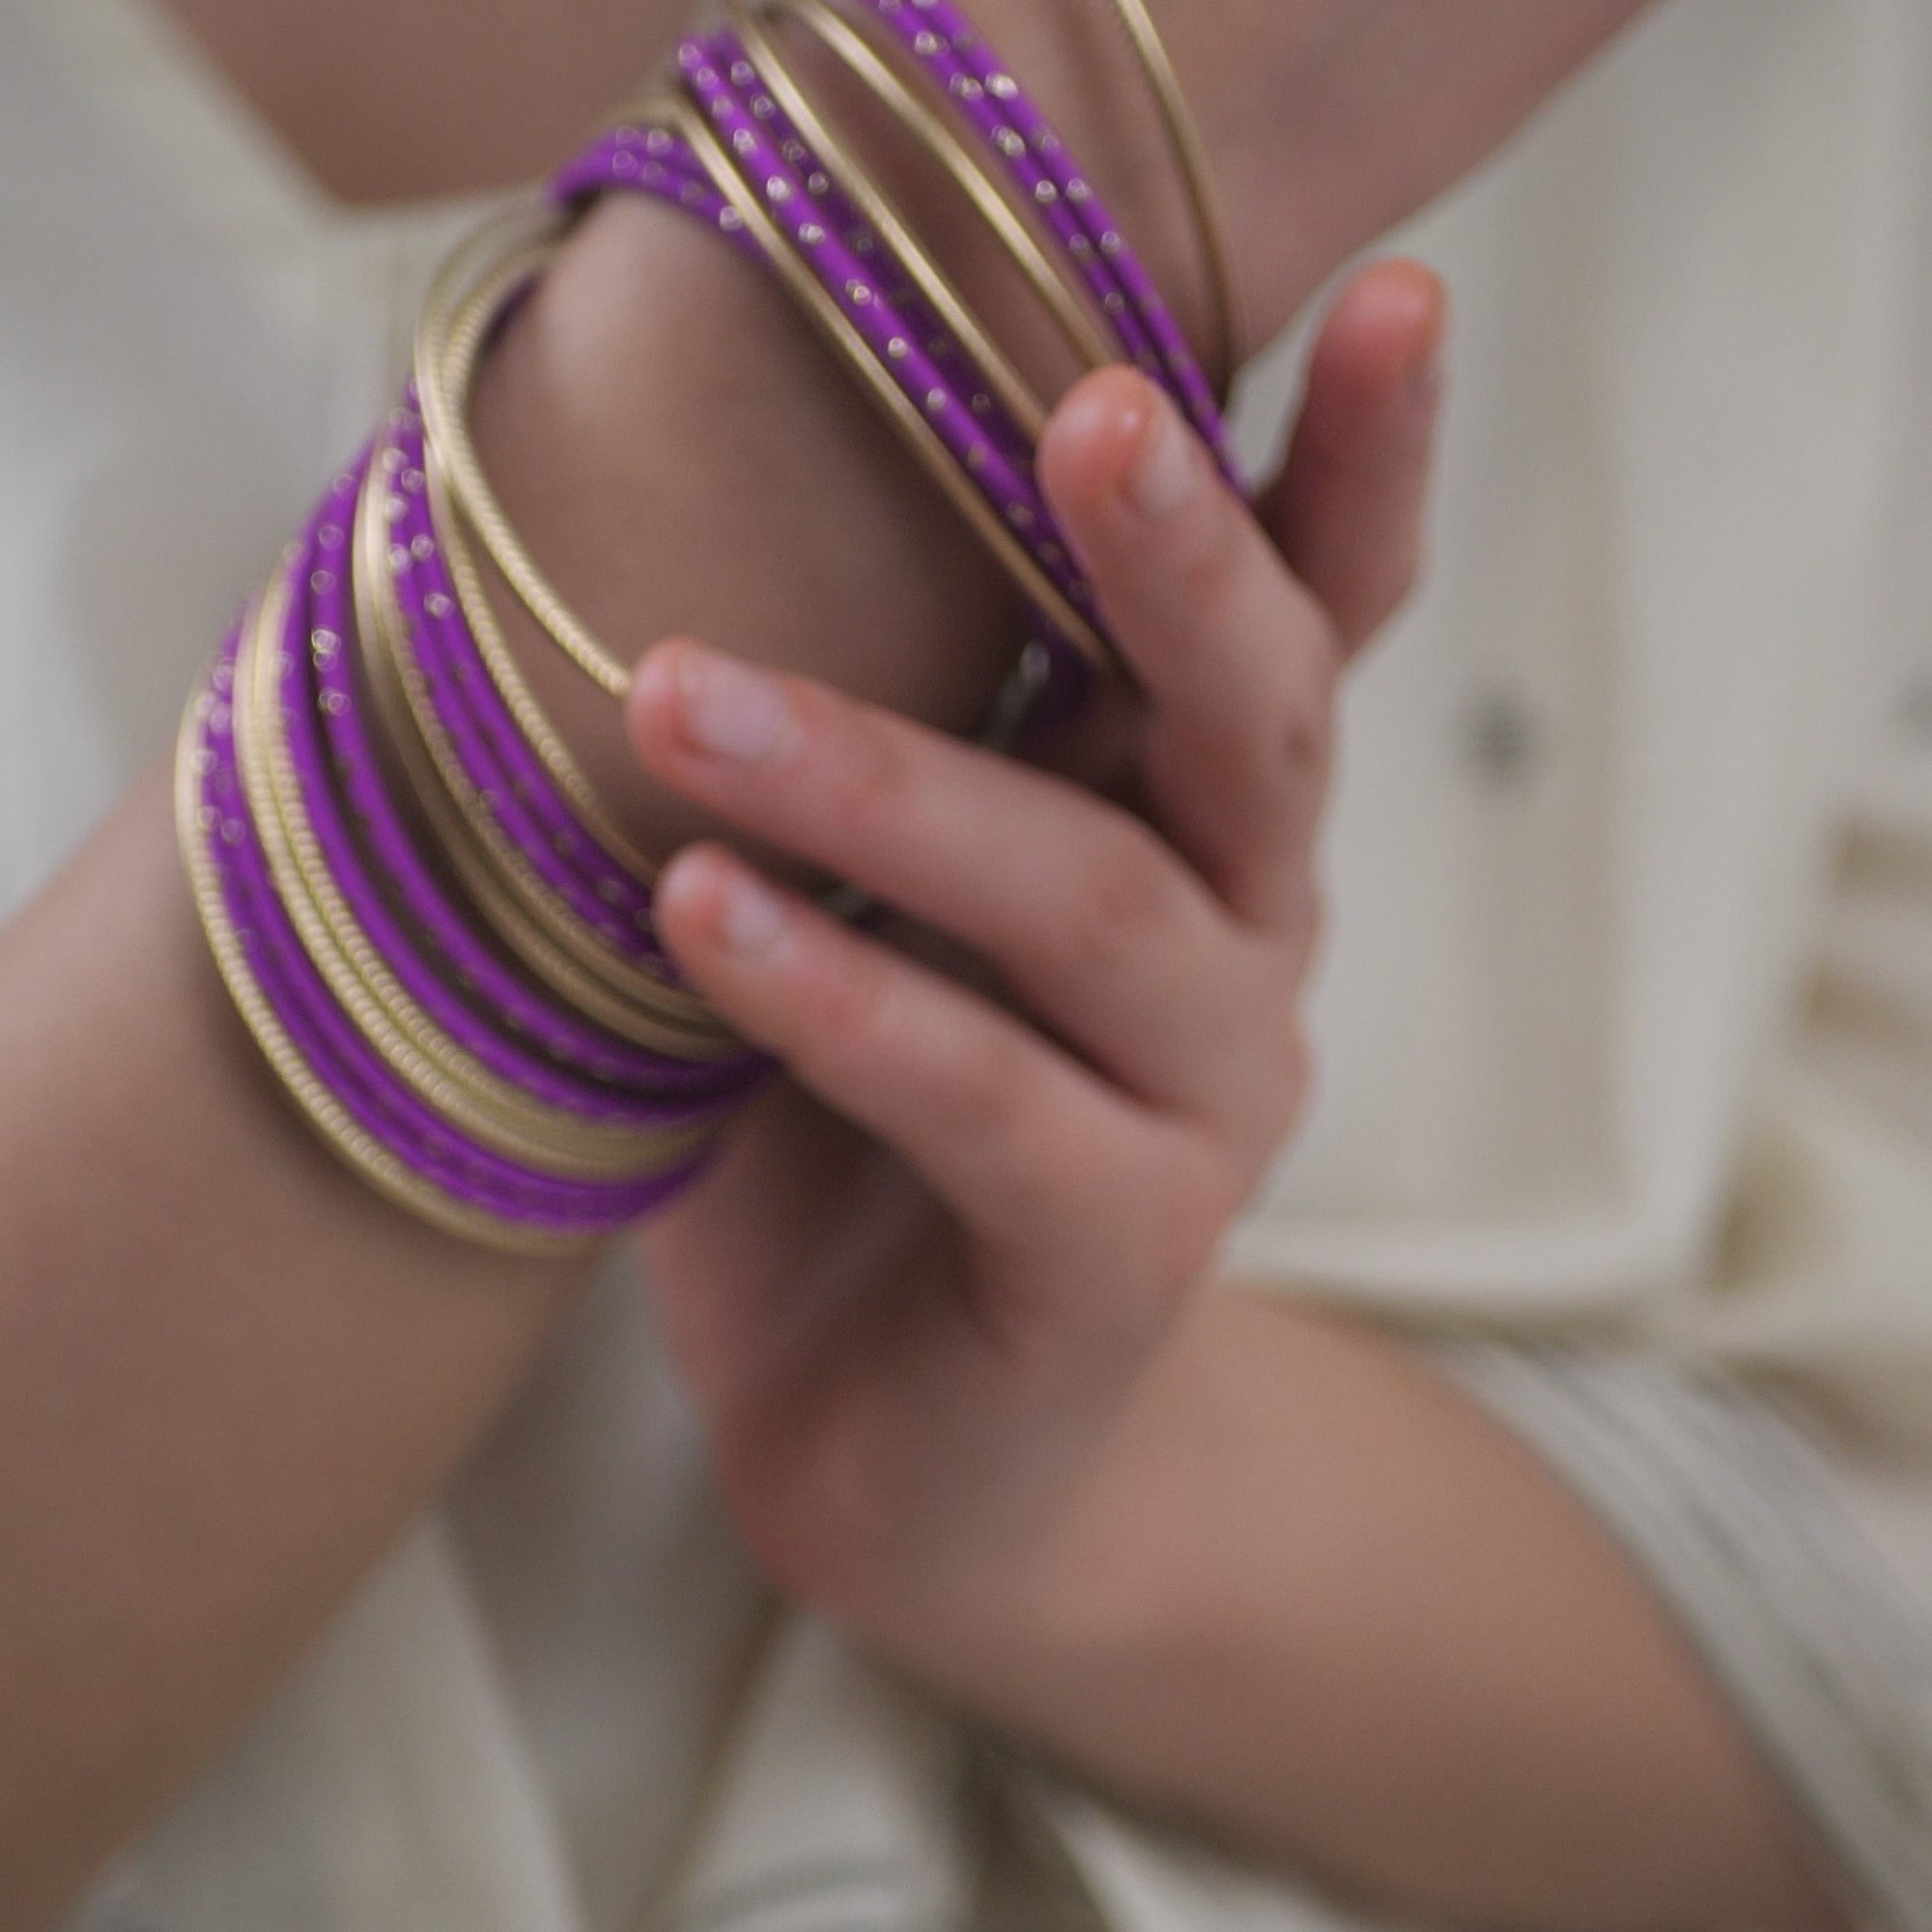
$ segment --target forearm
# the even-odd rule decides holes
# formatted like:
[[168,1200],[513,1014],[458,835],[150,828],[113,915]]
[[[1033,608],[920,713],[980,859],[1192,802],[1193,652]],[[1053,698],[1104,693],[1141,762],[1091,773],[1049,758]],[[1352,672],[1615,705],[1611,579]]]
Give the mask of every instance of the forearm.
[[1834,1922],[1793,1806],[1761,1765],[1690,1648],[1612,1539],[1527,1451],[1423,1361],[1381,1331],[1232,1293],[1210,1297],[1147,1385],[1065,1541],[972,1640],[943,1627],[930,1637],[971,1674],[959,1691],[1089,1776],[1389,1909],[1470,1925],[1626,1932],[1648,1926],[1812,1928]]
[[[206,1758],[302,1650],[348,1590],[462,1459],[536,1352],[573,1282],[573,1270],[510,1262],[431,1234],[365,1189],[303,1127],[250,1044],[217,980],[180,874],[167,779],[154,772],[47,893],[0,935],[0,1926],[36,1926]],[[935,649],[990,669],[999,653],[1000,588],[938,516],[914,505],[860,405],[753,272],[693,225],[613,209],[622,286],[611,287],[596,232],[572,249],[540,311],[489,373],[485,456],[539,548],[616,646],[632,654],[679,622],[838,663],[838,640],[860,638],[888,668],[930,661]],[[613,307],[631,333],[663,325],[651,362],[566,356],[567,387],[536,348],[614,333]],[[613,468],[637,493],[580,522],[574,489],[600,489]]]
[[31,1927],[246,1714],[480,1429],[540,1342],[569,1280],[565,1271],[513,1264],[432,1236],[366,1193],[312,1141],[257,1060],[209,962],[174,849],[168,781],[158,770],[143,781],[50,891],[0,938],[0,1926]]

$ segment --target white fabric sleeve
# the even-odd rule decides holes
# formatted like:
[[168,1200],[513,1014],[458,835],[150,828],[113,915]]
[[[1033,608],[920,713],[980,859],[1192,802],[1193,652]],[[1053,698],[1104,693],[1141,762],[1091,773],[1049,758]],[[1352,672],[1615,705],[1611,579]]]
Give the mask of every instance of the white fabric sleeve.
[[[1433,1351],[1445,1375],[1521,1440],[1606,1524],[1688,1634],[1742,1722],[1840,1865],[1868,1932],[1932,1932],[1932,1619],[1915,1608],[1862,1525],[1831,1461],[1789,1414],[1736,1383],[1696,1378],[1652,1355],[1459,1343]],[[1069,1783],[1035,1772],[1025,1777],[1034,1814],[1068,1858],[1108,1932],[1398,1932],[1398,1928],[1183,1835],[1152,1828]]]

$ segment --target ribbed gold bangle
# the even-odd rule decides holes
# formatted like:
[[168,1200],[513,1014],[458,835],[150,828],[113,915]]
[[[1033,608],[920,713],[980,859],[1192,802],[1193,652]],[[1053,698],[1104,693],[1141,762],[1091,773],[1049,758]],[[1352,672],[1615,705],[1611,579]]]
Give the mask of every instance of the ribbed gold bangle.
[[867,344],[743,181],[702,115],[681,97],[669,96],[645,104],[645,115],[682,135],[811,323],[855,372],[924,469],[1031,602],[1045,611],[1056,629],[1095,665],[1116,677],[1132,676],[1108,640],[1065,596],[960,469],[938,433],[874,357]]
[[237,763],[256,831],[280,900],[308,956],[335,1001],[392,1072],[437,1113],[479,1145],[561,1179],[620,1180],[693,1152],[704,1138],[704,1128],[605,1125],[546,1103],[492,1072],[425,1012],[395,978],[335,885],[309,821],[300,784],[288,755],[279,682],[289,593],[279,575],[260,604],[238,661],[233,705]]
[[1207,271],[1212,337],[1209,354],[1221,400],[1225,403],[1239,363],[1239,305],[1228,231],[1214,187],[1206,144],[1163,40],[1145,0],[1110,0],[1152,92],[1172,147],[1194,219]]
[[558,1234],[502,1219],[455,1199],[410,1168],[362,1127],[316,1073],[285,1029],[257,980],[228,912],[216,868],[208,853],[199,799],[203,696],[198,694],[185,712],[177,749],[175,801],[178,841],[199,921],[228,995],[271,1073],[320,1140],[348,1167],[399,1208],[460,1239],[529,1258],[559,1259],[595,1252],[603,1236]]
[[387,574],[387,535],[377,492],[365,490],[355,519],[355,590],[364,666],[390,747],[443,856],[491,931],[537,980],[564,1000],[625,1039],[690,1061],[725,1060],[743,1051],[742,1046],[696,997],[611,957],[604,943],[544,883],[477,798],[443,732],[408,646]]

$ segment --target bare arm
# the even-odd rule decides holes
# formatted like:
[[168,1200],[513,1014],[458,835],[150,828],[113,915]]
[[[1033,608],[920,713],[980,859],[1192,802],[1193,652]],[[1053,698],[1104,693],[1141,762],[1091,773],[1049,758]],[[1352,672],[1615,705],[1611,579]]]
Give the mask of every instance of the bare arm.
[[1622,1548],[1525,1449],[1429,1365],[1384,1333],[1270,1298],[1210,1295],[1145,1388],[1076,1534],[999,1643],[976,1653],[971,1691],[1050,1748],[1158,1806],[1176,1807],[1388,1912],[1527,1932],[1642,1932],[1655,1926],[1811,1932],[1839,1922],[1824,1859]]

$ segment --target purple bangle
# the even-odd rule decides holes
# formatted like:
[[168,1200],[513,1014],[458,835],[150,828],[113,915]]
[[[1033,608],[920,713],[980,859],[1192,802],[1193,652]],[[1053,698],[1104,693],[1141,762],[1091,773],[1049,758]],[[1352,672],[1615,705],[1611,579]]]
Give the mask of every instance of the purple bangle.
[[[757,71],[734,37],[723,31],[688,38],[676,62],[681,82],[722,136],[737,169],[905,396],[921,409],[988,504],[1014,529],[1056,589],[1098,630],[1100,615],[1037,487],[1027,443],[973,365],[912,289],[901,264],[849,204],[773,99],[759,89]],[[1232,481],[1232,458],[1210,387],[1170,312],[1091,185],[1071,163],[1058,135],[948,0],[866,0],[873,14],[907,46],[1072,257],[1129,358],[1168,388]],[[703,216],[744,242],[719,196],[696,185],[703,169],[685,142],[668,129],[644,127],[607,136],[559,174],[552,192],[562,202],[611,189],[648,192]],[[1043,612],[1035,615],[1052,650],[1063,704],[1084,678],[1070,647]]]
[[[218,815],[207,844],[238,939],[245,949],[259,984],[297,1051],[358,1125],[417,1174],[458,1203],[509,1223],[526,1223],[563,1235],[593,1234],[624,1225],[661,1200],[668,1176],[608,1183],[564,1180],[535,1173],[469,1141],[403,1087],[343,1012],[309,960],[273,887],[239,781],[229,706],[217,703],[203,726],[200,749],[207,753],[202,798]],[[233,639],[219,662],[234,679],[238,644]]]
[[[400,621],[398,639],[420,675],[433,715],[475,798],[542,883],[610,951],[635,966],[661,956],[638,923],[639,912],[648,922],[649,898],[613,867],[592,886],[579,861],[589,841],[573,817],[569,832],[537,826],[530,808],[548,775],[520,733],[514,734],[522,756],[506,761],[497,743],[469,700],[490,688],[471,638],[468,652],[453,657],[448,648],[453,631],[466,629],[453,603],[440,620],[429,614],[422,566],[439,555],[417,468],[413,494],[391,497],[390,539],[389,576]],[[611,897],[599,890],[608,881]]]
[[[680,50],[679,65],[688,90],[726,142],[741,172],[902,392],[932,423],[988,503],[1038,552],[1035,535],[1047,518],[1037,487],[980,428],[980,418],[992,406],[981,390],[963,396],[925,348],[926,339],[892,299],[893,286],[905,279],[881,247],[860,255],[825,214],[802,175],[724,76],[732,62],[717,60],[704,43],[692,40]],[[1093,599],[1063,552],[1059,565],[1044,565],[1061,592],[1092,612]],[[729,36],[717,36],[722,49],[736,48]],[[881,260],[892,267],[890,278],[877,272]]]
[[[315,598],[309,653],[318,688],[317,703],[333,768],[340,776],[346,804],[371,852],[373,874],[387,881],[410,924],[422,931],[443,963],[443,972],[499,1016],[514,1037],[531,1041],[567,1072],[577,1070],[608,1086],[621,1099],[628,1091],[638,1095],[636,1119],[646,1124],[664,1117],[654,1109],[658,1098],[703,1097],[714,1091],[742,1092],[758,1074],[755,1060],[711,1065],[682,1064],[620,1038],[531,988],[483,942],[432,872],[391,798],[364,721],[364,697],[354,670],[355,619],[342,573],[347,566],[346,534],[360,478],[341,477],[317,526],[308,583]],[[327,551],[321,541],[334,531],[336,547]],[[398,410],[394,422],[399,428],[411,412]]]
[[[346,819],[332,778],[338,776],[347,793],[366,797],[369,785],[352,781],[352,753],[331,753],[321,728],[325,715],[336,723],[353,707],[346,696],[320,691],[314,677],[315,637],[339,638],[347,611],[332,575],[319,571],[309,549],[290,574],[311,585],[312,609],[292,601],[284,642],[280,694],[283,728],[307,820],[342,899],[400,984],[448,1037],[493,1072],[552,1106],[615,1125],[653,1127],[715,1117],[729,1101],[694,1086],[683,1095],[663,1094],[657,1065],[647,1069],[652,1085],[638,1093],[612,1083],[621,1070],[615,1064],[593,1072],[559,1064],[518,1043],[526,1025],[506,1033],[500,1010],[496,1025],[458,992],[464,976],[429,963],[423,946],[390,908]],[[342,514],[341,499],[330,497],[324,514]],[[385,836],[380,842],[393,852],[399,839]],[[401,887],[393,868],[383,868]]]
[[951,0],[863,0],[868,11],[910,50],[995,156],[1007,165],[1022,194],[1032,200],[1076,264],[1121,337],[1130,358],[1169,390],[1232,476],[1225,427],[1210,385],[1162,297],[1090,182],[1072,165],[1064,143],[1033,100]]

